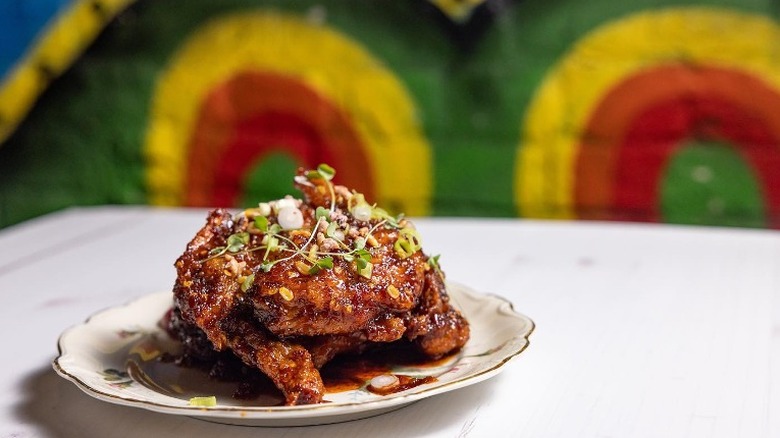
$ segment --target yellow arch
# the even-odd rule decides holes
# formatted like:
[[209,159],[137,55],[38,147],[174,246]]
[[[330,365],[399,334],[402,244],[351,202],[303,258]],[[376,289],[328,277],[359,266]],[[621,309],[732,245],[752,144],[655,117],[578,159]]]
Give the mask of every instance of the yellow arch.
[[376,191],[380,202],[393,202],[410,215],[424,215],[428,213],[432,183],[430,147],[423,136],[413,102],[405,88],[385,66],[357,43],[333,29],[292,16],[270,11],[254,11],[220,17],[199,28],[173,57],[168,67],[160,77],[154,95],[145,142],[145,153],[148,160],[147,180],[151,203],[161,205],[180,205],[183,198],[188,144],[201,103],[208,92],[237,73],[249,70],[274,72],[295,78],[316,91],[349,114],[364,145],[377,183]]
[[574,217],[573,206],[574,170],[577,145],[589,117],[600,100],[621,81],[644,69],[661,64],[678,63],[736,68],[761,78],[767,83],[780,89],[780,71],[777,67],[777,49],[780,45],[780,26],[768,18],[726,9],[691,7],[642,12],[600,27],[579,41],[547,75],[530,104],[521,126],[521,141],[516,160],[514,181],[515,201],[521,216],[564,219]]

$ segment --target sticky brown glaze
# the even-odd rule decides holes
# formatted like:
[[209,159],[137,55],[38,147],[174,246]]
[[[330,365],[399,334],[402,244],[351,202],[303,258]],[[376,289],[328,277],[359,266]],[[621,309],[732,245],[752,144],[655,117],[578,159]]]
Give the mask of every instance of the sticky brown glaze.
[[[410,221],[390,219],[385,214],[359,220],[350,210],[358,196],[341,186],[333,186],[324,179],[308,178],[300,171],[295,183],[305,196],[303,201],[287,199],[273,205],[294,206],[303,216],[303,226],[274,234],[286,248],[266,250],[270,233],[259,228],[254,219],[262,213],[270,226],[284,222],[277,211],[261,213],[256,208],[234,216],[222,209],[215,209],[176,262],[177,278],[174,288],[174,306],[179,327],[170,327],[170,332],[185,343],[197,336],[207,339],[215,351],[231,351],[246,364],[267,374],[284,394],[287,404],[305,404],[321,402],[324,391],[318,369],[338,354],[361,351],[368,344],[388,343],[403,339],[415,342],[419,349],[431,358],[439,357],[462,347],[469,338],[468,322],[449,303],[442,272],[431,267],[422,249],[407,255],[399,251],[397,243],[413,226]],[[363,240],[373,266],[369,276],[358,268],[353,254],[359,240]],[[223,250],[237,233],[246,233],[247,242],[237,251]],[[331,257],[333,266],[312,273],[308,271],[316,258]],[[317,206],[328,211],[327,222],[316,219]],[[328,223],[334,224],[328,233]]]

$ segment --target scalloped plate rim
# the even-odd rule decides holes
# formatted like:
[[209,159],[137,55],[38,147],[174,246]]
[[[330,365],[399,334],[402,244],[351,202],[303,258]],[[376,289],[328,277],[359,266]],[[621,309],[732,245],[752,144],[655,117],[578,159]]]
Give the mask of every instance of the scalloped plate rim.
[[[115,404],[139,408],[166,414],[183,415],[220,423],[244,425],[275,426],[289,426],[327,424],[375,416],[398,409],[420,400],[467,386],[486,380],[503,371],[505,365],[524,351],[530,343],[529,337],[536,328],[534,321],[515,310],[512,302],[498,295],[481,293],[461,284],[448,282],[448,293],[455,304],[462,295],[481,302],[494,302],[498,312],[522,322],[524,328],[505,342],[514,341],[519,342],[516,348],[503,354],[499,361],[491,367],[450,381],[433,383],[408,390],[398,394],[378,398],[370,401],[294,406],[236,406],[220,405],[206,408],[177,405],[134,397],[125,397],[107,392],[103,388],[88,383],[65,361],[71,356],[68,343],[78,330],[88,328],[93,322],[114,312],[130,312],[132,308],[147,300],[163,299],[164,293],[170,296],[170,292],[159,292],[143,295],[123,304],[103,309],[89,316],[84,322],[74,325],[63,331],[58,340],[58,355],[52,362],[53,368],[59,375],[75,384],[82,391],[99,400]],[[476,321],[459,305],[473,328]]]

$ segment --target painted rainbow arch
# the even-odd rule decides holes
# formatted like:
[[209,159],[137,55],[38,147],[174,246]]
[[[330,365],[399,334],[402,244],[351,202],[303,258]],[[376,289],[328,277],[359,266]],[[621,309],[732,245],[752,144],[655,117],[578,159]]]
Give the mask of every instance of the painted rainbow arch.
[[[39,96],[44,92],[52,80],[64,72],[113,18],[135,0],[72,0],[60,2],[61,6],[58,11],[55,2],[21,2],[16,6],[21,14],[27,7],[36,10],[32,15],[47,16],[46,23],[26,40],[25,52],[20,58],[12,60],[14,64],[5,74],[0,67],[0,145],[4,142],[14,131],[34,105]],[[29,22],[20,21],[19,26],[29,25],[34,19],[28,16]]]
[[[686,139],[715,139],[729,143],[752,168],[761,189],[768,217],[776,222],[780,219],[780,111],[780,70],[772,56],[780,42],[780,26],[765,17],[712,8],[677,8],[636,14],[601,27],[582,39],[548,75],[529,107],[522,125],[515,177],[515,199],[521,214],[534,217],[643,220],[660,221],[659,188],[665,166]],[[768,223],[769,227],[780,227],[780,223]],[[739,29],[752,29],[749,35]]]
[[234,206],[240,197],[245,176],[269,154],[281,151],[292,156],[301,165],[310,167],[326,161],[337,169],[337,182],[359,189],[372,199],[412,215],[426,215],[429,209],[432,182],[431,149],[423,135],[412,99],[401,83],[383,64],[350,38],[328,27],[293,16],[269,11],[258,11],[220,17],[199,28],[183,45],[160,77],[154,94],[145,143],[147,161],[147,181],[150,202],[157,205]]

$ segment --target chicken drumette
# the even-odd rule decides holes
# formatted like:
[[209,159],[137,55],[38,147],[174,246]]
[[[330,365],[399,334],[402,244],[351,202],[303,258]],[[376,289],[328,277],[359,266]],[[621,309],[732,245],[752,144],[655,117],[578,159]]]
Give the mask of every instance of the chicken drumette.
[[303,201],[289,197],[263,204],[234,216],[220,209],[211,212],[204,227],[199,231],[176,262],[177,278],[174,288],[174,310],[169,329],[187,347],[203,349],[203,341],[208,340],[209,348],[218,352],[229,350],[246,364],[265,373],[283,393],[288,405],[316,403],[322,400],[324,389],[318,369],[336,355],[401,340],[414,343],[422,353],[434,359],[462,348],[469,336],[468,322],[449,303],[442,274],[435,260],[422,253],[419,236],[410,221],[388,215],[384,210],[368,204],[362,195],[331,183],[334,170],[322,164],[316,171],[299,171],[294,182],[304,195]]

